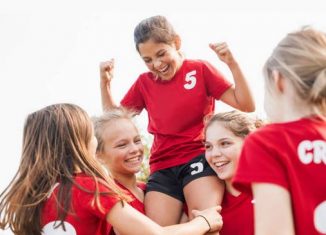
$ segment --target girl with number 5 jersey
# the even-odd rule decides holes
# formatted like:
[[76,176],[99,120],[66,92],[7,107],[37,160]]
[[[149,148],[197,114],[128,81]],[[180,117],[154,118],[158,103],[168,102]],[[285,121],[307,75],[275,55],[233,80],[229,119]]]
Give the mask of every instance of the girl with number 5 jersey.
[[[214,171],[210,168],[204,157],[203,134],[203,117],[214,112],[214,100],[220,100],[237,109],[249,112],[254,110],[254,102],[247,83],[238,64],[229,49],[226,43],[213,43],[209,46],[223,62],[227,64],[233,76],[235,86],[229,83],[222,74],[206,61],[185,59],[180,51],[181,39],[164,16],[154,16],[141,21],[134,30],[134,37],[136,48],[147,67],[150,71],[140,75],[121,101],[121,105],[134,110],[140,113],[143,109],[147,110],[149,119],[148,130],[154,137],[150,159],[150,167],[151,173],[147,186],[147,191],[145,197],[145,210],[147,215],[155,221],[162,225],[169,225],[178,223],[182,214],[184,201],[188,206],[189,210],[206,208],[221,202],[223,196],[224,186],[217,178]],[[113,75],[114,62],[111,60],[100,64],[102,102],[104,110],[115,106],[110,88]]]

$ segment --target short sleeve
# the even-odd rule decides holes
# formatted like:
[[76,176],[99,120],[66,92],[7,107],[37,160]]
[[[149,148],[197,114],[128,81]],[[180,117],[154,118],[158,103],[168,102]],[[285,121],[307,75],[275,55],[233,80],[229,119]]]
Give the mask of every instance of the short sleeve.
[[141,92],[141,79],[142,77],[140,76],[131,87],[126,94],[122,100],[121,100],[120,104],[125,107],[129,109],[131,109],[140,113],[145,107],[145,104],[143,96]]
[[84,190],[80,189],[79,190],[79,197],[78,199],[81,206],[91,214],[92,214],[101,219],[105,220],[107,215],[112,208],[115,204],[121,201],[121,199],[114,195],[110,194],[110,190],[105,186],[99,183],[99,193],[100,191],[99,200],[102,207],[101,209],[96,203],[94,193],[95,188],[95,184],[96,183],[91,180],[87,180],[87,182],[83,182],[82,188],[83,187],[90,191],[88,192]]
[[203,73],[206,85],[206,87],[208,94],[218,100],[224,93],[224,92],[232,86],[232,84],[228,81],[226,79],[216,68],[206,61],[202,61],[203,63]]
[[251,135],[245,140],[241,154],[236,174],[233,180],[233,185],[239,190],[245,192],[251,190],[251,183],[269,183],[276,184],[283,187],[287,189],[289,188],[288,182],[288,178],[286,174],[285,159],[286,159],[282,154],[281,148],[282,144],[280,138],[277,141],[277,136],[267,134],[263,132],[255,133]]

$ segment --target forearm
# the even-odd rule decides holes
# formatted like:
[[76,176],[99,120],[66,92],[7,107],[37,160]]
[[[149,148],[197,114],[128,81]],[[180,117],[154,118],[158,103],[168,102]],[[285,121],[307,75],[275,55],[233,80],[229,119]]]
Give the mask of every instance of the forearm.
[[102,83],[100,84],[101,94],[102,107],[103,111],[104,111],[117,106],[114,101],[112,95],[111,91],[110,86],[109,84],[104,84]]
[[199,216],[187,223],[169,226],[167,227],[163,227],[162,235],[168,235],[172,234],[177,235],[184,235],[182,234],[193,235],[204,234],[210,230],[210,227],[205,219]]
[[234,61],[234,62],[228,65],[231,72],[232,73],[235,85],[234,96],[240,110],[246,112],[251,112],[255,111],[255,105],[253,97],[247,81],[240,67],[237,62]]

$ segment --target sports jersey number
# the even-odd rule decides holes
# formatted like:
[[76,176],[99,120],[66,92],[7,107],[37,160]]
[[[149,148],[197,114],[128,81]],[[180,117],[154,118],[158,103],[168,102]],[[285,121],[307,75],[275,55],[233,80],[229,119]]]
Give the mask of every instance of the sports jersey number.
[[194,163],[189,166],[195,170],[191,171],[191,175],[193,175],[203,172],[204,167],[203,164],[204,163],[199,162],[195,163]]
[[184,84],[184,88],[189,90],[195,87],[196,83],[196,77],[194,75],[196,74],[196,70],[194,70],[186,74],[185,81],[188,83]]

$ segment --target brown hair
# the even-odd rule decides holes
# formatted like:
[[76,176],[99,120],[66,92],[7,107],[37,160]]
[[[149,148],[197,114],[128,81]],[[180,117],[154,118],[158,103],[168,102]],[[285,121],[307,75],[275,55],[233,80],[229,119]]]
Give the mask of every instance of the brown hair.
[[65,210],[71,206],[71,188],[73,184],[82,189],[82,188],[74,182],[74,175],[77,169],[80,170],[93,178],[96,184],[96,190],[93,192],[95,205],[102,209],[99,199],[98,183],[99,181],[108,187],[109,194],[125,199],[119,188],[114,183],[105,173],[98,162],[88,151],[88,146],[92,137],[92,127],[90,119],[86,112],[76,105],[70,104],[56,104],[44,108],[29,115],[25,122],[23,134],[23,146],[21,160],[18,171],[9,185],[0,195],[0,215],[1,221],[0,226],[3,230],[7,225],[15,234],[26,235],[41,235],[41,230],[40,223],[42,206],[51,190],[54,185],[59,182],[57,198],[58,218],[61,222],[59,225],[63,226],[63,221],[71,209]]
[[171,44],[175,39],[178,36],[170,22],[163,16],[159,15],[155,16],[153,16],[143,20],[135,27],[134,32],[134,40],[136,47],[137,51],[139,51],[139,44],[142,43],[146,42],[151,39],[155,42],[158,43],[162,43]]
[[325,34],[310,27],[304,27],[302,30],[288,34],[284,39],[280,41],[270,57],[265,64],[264,68],[264,72],[267,84],[271,81],[272,73],[273,69],[277,71],[287,79],[289,79],[293,85],[299,98],[312,106],[316,114],[326,116],[326,36]]
[[214,115],[210,116],[207,117],[205,121],[205,126],[204,133],[206,133],[207,129],[215,122],[222,122],[224,125],[224,127],[231,131],[235,136],[241,137],[243,138],[256,129],[264,125],[263,121],[257,118],[254,118],[245,113],[241,112],[237,110],[232,110],[234,111],[218,113]]

